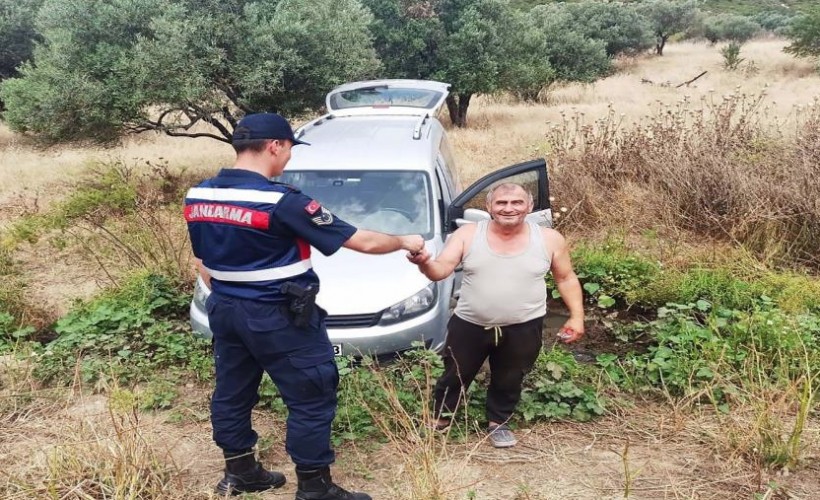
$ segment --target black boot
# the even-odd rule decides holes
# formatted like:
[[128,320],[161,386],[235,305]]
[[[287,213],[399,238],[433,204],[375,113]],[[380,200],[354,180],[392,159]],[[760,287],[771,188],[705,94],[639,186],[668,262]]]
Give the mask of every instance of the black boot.
[[296,500],[372,500],[370,496],[364,493],[352,492],[347,491],[333,483],[331,476],[329,467],[326,466],[318,469],[302,469],[297,466],[296,473],[298,480],[298,489],[296,493]]
[[267,471],[256,461],[253,450],[249,449],[234,453],[228,452],[224,453],[226,465],[225,475],[216,487],[216,491],[220,496],[235,495],[250,492],[257,492],[280,487],[284,485],[286,481],[285,477],[281,472]]

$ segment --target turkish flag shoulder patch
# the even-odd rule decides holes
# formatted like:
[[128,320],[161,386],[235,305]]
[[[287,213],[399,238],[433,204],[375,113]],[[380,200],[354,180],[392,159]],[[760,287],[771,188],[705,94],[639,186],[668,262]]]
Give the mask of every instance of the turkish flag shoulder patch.
[[321,205],[315,200],[311,200],[311,202],[305,206],[305,210],[308,214],[313,215],[319,210],[321,209]]

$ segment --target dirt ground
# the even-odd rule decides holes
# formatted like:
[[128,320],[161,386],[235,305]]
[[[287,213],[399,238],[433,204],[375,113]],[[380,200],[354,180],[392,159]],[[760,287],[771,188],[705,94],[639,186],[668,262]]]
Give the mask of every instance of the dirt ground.
[[[446,488],[445,499],[519,500],[586,499],[624,498],[627,482],[631,499],[718,499],[751,498],[758,492],[764,498],[805,499],[820,498],[820,463],[816,448],[800,470],[789,474],[771,473],[709,446],[711,432],[720,432],[719,423],[713,415],[670,412],[669,406],[644,401],[639,405],[624,404],[606,417],[592,423],[563,423],[541,424],[517,430],[519,445],[507,450],[495,450],[476,433],[463,440],[453,439],[434,450],[438,476]],[[0,492],[7,489],[3,498],[58,498],[48,494],[45,487],[21,495],[8,484],[46,484],[48,458],[60,450],[77,461],[91,461],[122,446],[127,440],[114,431],[123,429],[119,415],[108,410],[110,401],[104,396],[78,397],[55,412],[55,406],[35,406],[13,418],[7,414],[0,424]],[[207,388],[189,389],[183,410],[140,415],[137,421],[130,421],[139,438],[150,446],[157,458],[173,469],[173,490],[167,498],[213,498],[212,490],[222,471],[221,455],[210,439],[210,427],[207,417]],[[334,476],[342,485],[370,493],[376,499],[420,499],[409,495],[414,471],[399,458],[407,455],[396,448],[413,443],[382,444],[371,442],[350,442],[338,448]],[[260,434],[261,457],[267,466],[284,471],[289,482],[281,489],[251,497],[260,499],[293,498],[296,486],[292,467],[283,449],[284,423],[262,410],[254,413],[255,426]],[[809,426],[816,442],[820,422],[814,420]],[[67,495],[59,498],[84,498]],[[440,444],[446,437],[436,437]]]

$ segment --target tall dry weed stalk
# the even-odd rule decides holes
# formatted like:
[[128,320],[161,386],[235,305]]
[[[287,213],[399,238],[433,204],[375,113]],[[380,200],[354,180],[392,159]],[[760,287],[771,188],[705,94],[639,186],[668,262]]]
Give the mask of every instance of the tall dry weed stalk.
[[586,229],[616,224],[630,227],[655,228],[661,225],[687,230],[699,235],[738,242],[762,258],[783,263],[801,263],[820,267],[817,243],[820,239],[820,184],[815,181],[820,173],[820,100],[796,109],[793,134],[783,123],[769,121],[765,91],[755,95],[737,92],[723,96],[709,95],[696,104],[686,97],[674,105],[660,105],[645,119],[627,126],[611,104],[606,116],[589,124],[581,112],[563,116],[561,122],[552,125],[547,135],[552,172],[553,191],[565,199],[578,200],[572,218],[562,222]]
[[[148,163],[149,171],[139,174],[133,165],[118,162],[113,164],[99,166],[96,177],[111,180],[133,187],[133,199],[129,201],[129,210],[121,212],[103,209],[85,212],[63,230],[86,257],[93,261],[112,283],[116,283],[120,276],[139,269],[150,269],[184,282],[191,281],[193,267],[187,231],[181,213],[181,206],[184,189],[195,183],[193,178],[184,171],[180,173],[173,172],[167,163]],[[93,169],[90,176],[95,176]]]
[[[367,410],[379,430],[392,446],[401,464],[402,490],[396,492],[394,498],[409,500],[446,500],[457,497],[455,492],[466,486],[459,486],[458,473],[459,465],[448,448],[448,440],[452,427],[444,431],[433,430],[436,421],[429,403],[432,399],[432,392],[435,382],[430,365],[423,362],[419,369],[425,376],[412,379],[413,404],[421,402],[420,417],[408,404],[408,389],[402,388],[386,373],[378,368],[373,369],[373,381],[384,396],[378,407],[365,397],[360,398],[360,402]],[[463,468],[471,456],[469,452],[465,457],[458,460]],[[359,389],[363,391],[372,391],[372,387]]]
[[97,420],[90,416],[81,420],[69,418],[54,428],[53,416],[51,421],[52,428],[42,429],[44,436],[59,435],[59,442],[51,442],[37,450],[31,450],[26,465],[18,461],[13,469],[3,470],[8,481],[0,484],[0,493],[4,499],[52,498],[89,499],[136,499],[155,498],[180,499],[201,496],[184,490],[176,479],[179,471],[169,458],[158,454],[156,446],[146,439],[144,426],[136,405],[136,398],[132,392],[114,389],[108,401],[107,418]]
[[[811,416],[818,408],[820,374],[817,370],[817,355],[802,344],[803,353],[795,359],[793,354],[785,350],[779,350],[775,354],[759,352],[754,346],[749,351],[741,373],[732,375],[733,370],[728,366],[717,371],[716,386],[730,386],[734,389],[728,396],[731,406],[731,411],[720,411],[716,413],[718,428],[711,432],[707,431],[702,434],[709,437],[708,442],[718,454],[727,454],[731,458],[741,458],[757,467],[760,476],[763,469],[770,468],[793,470],[807,463],[807,450],[816,450],[820,443],[809,429]],[[708,387],[703,393],[715,401],[716,394]],[[779,365],[772,365],[773,358],[781,358]]]

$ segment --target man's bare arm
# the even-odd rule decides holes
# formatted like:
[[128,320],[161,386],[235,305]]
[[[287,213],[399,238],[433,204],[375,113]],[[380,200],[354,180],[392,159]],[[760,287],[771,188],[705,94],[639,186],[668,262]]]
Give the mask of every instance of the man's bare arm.
[[466,226],[456,231],[447,242],[441,253],[436,259],[430,260],[429,255],[425,252],[416,256],[411,255],[407,257],[411,260],[410,261],[418,265],[421,272],[432,281],[439,281],[451,275],[462,260],[465,246],[465,234],[474,232],[474,228]]
[[551,271],[557,287],[562,299],[569,311],[570,315],[563,328],[571,330],[576,334],[571,334],[565,338],[566,343],[579,339],[584,332],[584,319],[583,296],[582,288],[579,280],[573,269],[567,244],[564,238],[555,230],[545,230],[545,241],[549,248],[553,249],[553,256],[551,266]]

